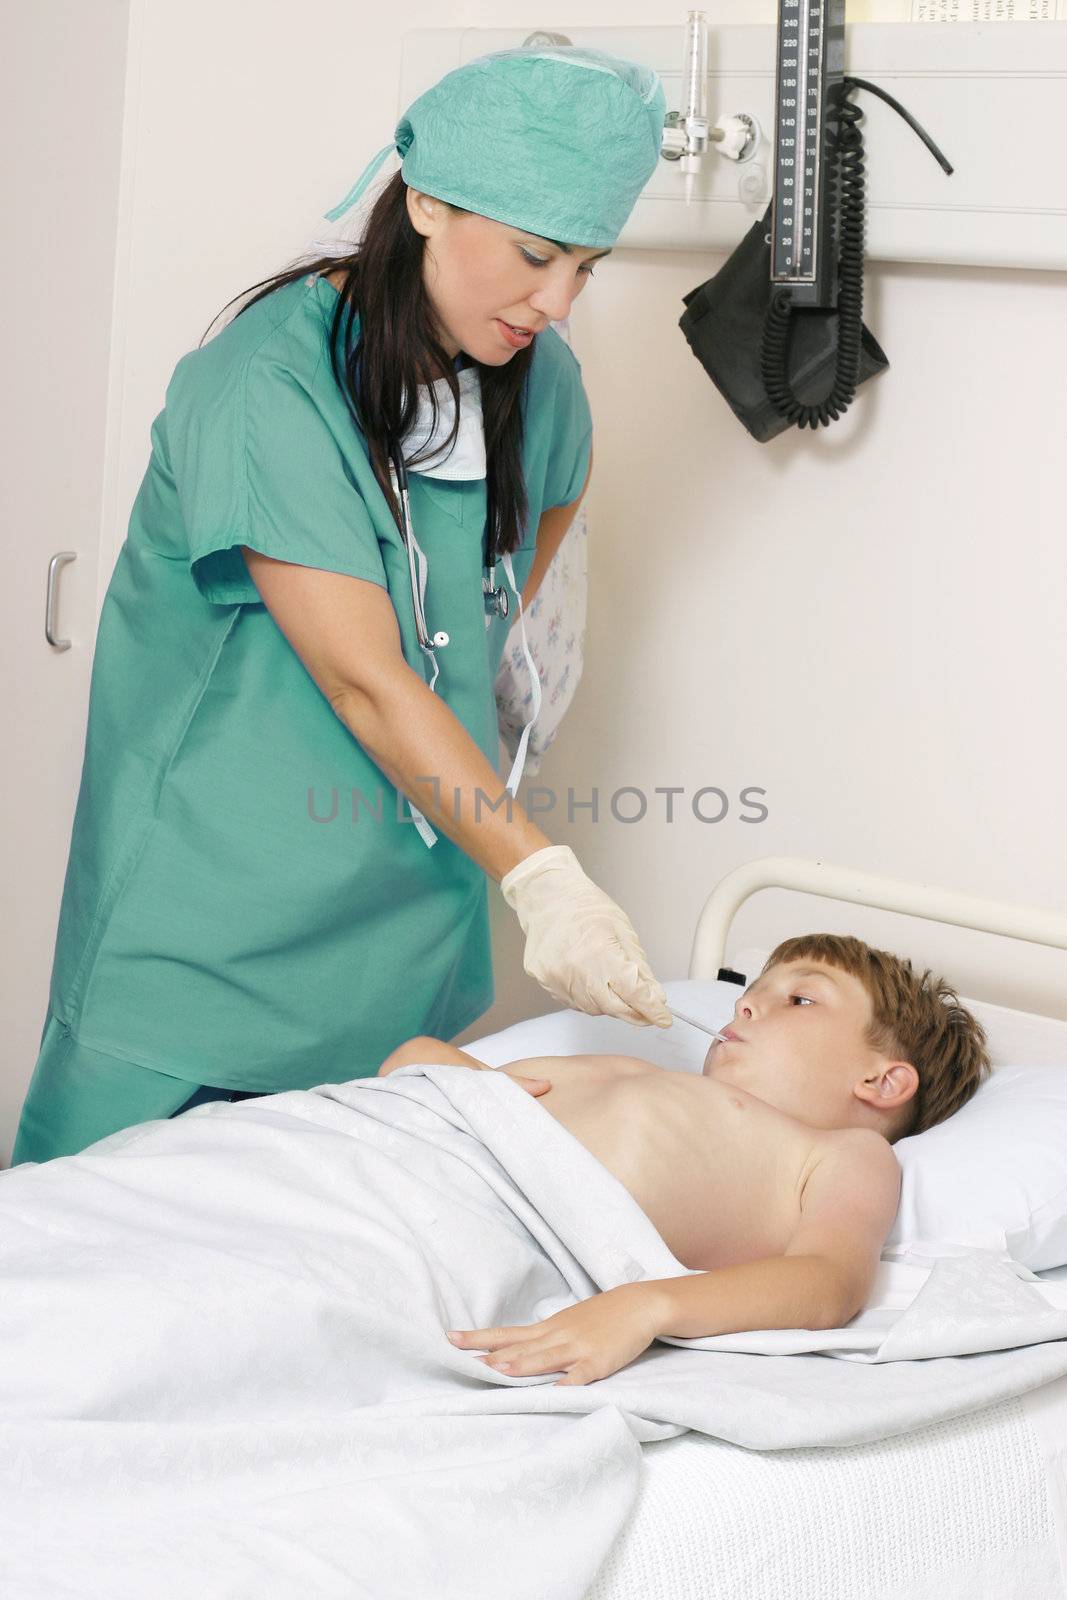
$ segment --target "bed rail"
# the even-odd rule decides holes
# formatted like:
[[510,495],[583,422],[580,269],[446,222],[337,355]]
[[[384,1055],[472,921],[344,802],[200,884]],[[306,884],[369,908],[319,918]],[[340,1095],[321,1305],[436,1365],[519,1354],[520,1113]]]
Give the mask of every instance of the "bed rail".
[[877,875],[822,860],[784,856],[754,858],[726,874],[708,896],[697,923],[689,966],[690,979],[715,979],[724,962],[727,934],[736,911],[753,894],[764,888],[783,888],[982,931],[1067,950],[1067,916],[1054,911],[965,895],[951,889]]

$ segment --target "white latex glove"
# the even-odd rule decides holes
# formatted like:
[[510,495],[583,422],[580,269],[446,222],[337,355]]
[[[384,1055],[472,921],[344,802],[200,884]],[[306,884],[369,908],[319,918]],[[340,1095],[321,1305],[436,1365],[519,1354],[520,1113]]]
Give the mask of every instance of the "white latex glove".
[[506,903],[515,911],[526,937],[524,969],[563,1005],[594,1015],[605,1014],[640,1025],[671,1026],[673,1021],[666,1002],[665,992],[653,976],[629,918],[583,871],[570,847],[553,845],[534,852],[503,876],[500,887]]

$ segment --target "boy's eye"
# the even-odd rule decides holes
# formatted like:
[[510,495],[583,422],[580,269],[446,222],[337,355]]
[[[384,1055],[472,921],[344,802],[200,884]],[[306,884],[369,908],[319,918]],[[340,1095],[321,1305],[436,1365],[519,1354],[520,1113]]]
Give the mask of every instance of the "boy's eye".
[[790,1001],[802,1001],[806,1003],[814,1003],[810,997],[798,994],[794,994],[790,996]]
[[[549,258],[540,258],[532,254],[520,245],[520,250],[526,260],[532,265],[539,267],[547,265]],[[594,275],[593,269],[591,265],[585,264],[579,269],[583,272],[590,276]]]

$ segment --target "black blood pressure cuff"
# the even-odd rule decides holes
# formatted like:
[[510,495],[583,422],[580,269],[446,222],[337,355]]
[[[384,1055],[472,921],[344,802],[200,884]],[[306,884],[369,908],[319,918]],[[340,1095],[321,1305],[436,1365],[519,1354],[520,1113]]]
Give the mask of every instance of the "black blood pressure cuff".
[[[764,326],[772,294],[769,234],[771,210],[755,223],[718,273],[683,298],[687,308],[679,324],[693,352],[741,422],[758,442],[767,442],[792,425],[770,402],[761,375],[761,352]],[[806,309],[792,313],[787,374],[798,401],[817,405],[832,387],[836,366],[838,311]],[[888,359],[865,325],[862,332],[857,385],[888,368]]]

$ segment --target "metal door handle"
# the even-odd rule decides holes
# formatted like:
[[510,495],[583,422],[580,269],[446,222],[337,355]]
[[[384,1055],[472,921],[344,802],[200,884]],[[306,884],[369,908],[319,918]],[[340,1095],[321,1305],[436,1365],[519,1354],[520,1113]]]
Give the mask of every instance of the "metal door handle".
[[52,556],[49,566],[46,601],[45,633],[48,643],[58,650],[68,650],[72,642],[68,639],[57,639],[56,634],[56,611],[58,596],[58,576],[61,565],[76,560],[76,552],[66,551]]

